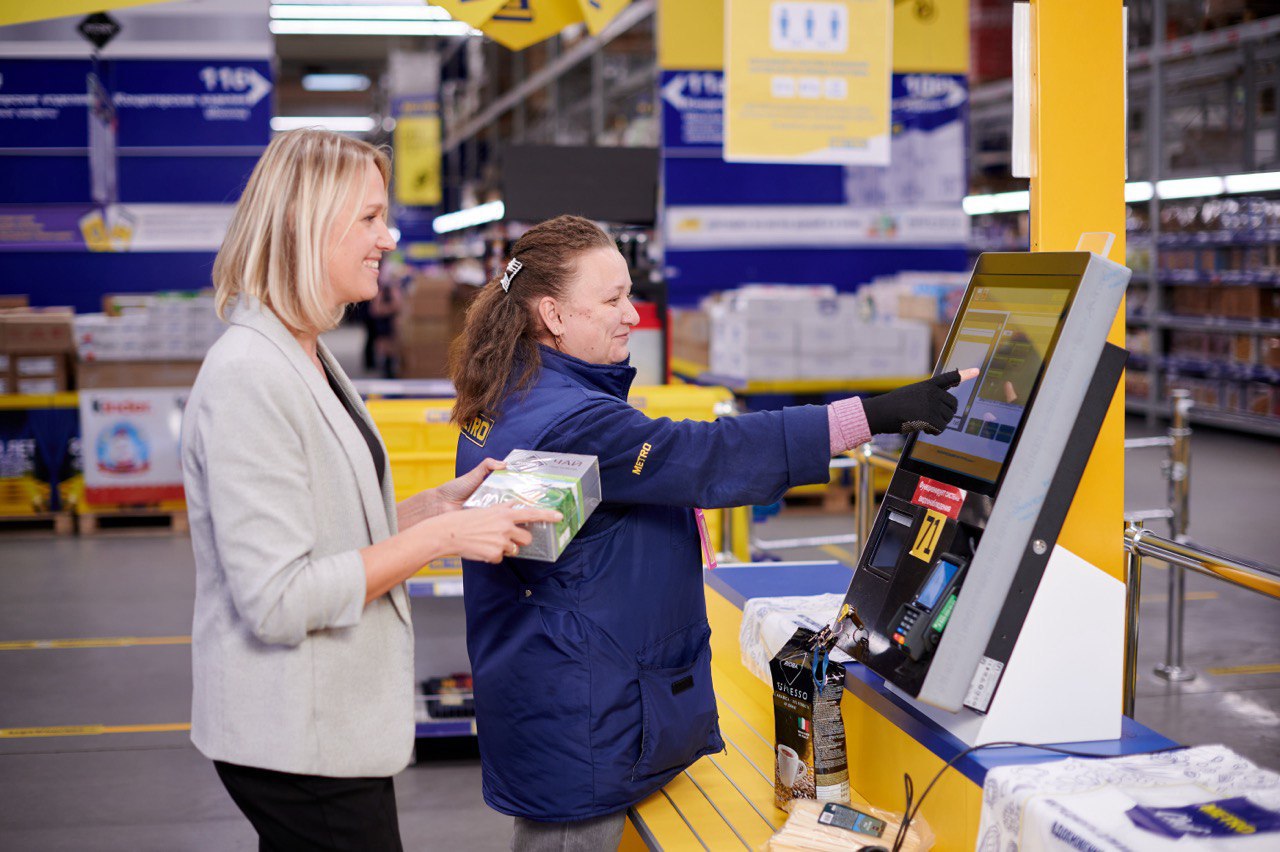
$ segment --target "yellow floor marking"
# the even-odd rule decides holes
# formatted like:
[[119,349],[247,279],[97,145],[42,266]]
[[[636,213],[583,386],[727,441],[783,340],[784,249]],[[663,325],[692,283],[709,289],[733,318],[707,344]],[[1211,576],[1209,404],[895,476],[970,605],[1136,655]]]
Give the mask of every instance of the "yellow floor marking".
[[89,648],[178,645],[191,645],[191,636],[159,636],[157,637],[112,637],[98,638],[0,641],[0,651],[7,650],[79,649]]
[[[1194,591],[1185,593],[1184,599],[1189,601],[1194,600],[1210,600],[1219,598],[1219,593],[1211,591]],[[1150,595],[1144,595],[1140,598],[1142,602],[1163,602],[1168,600],[1168,594],[1152,594]]]
[[69,736],[89,736],[109,734],[167,732],[181,732],[190,730],[190,723],[173,723],[169,724],[129,725],[112,726],[96,725],[14,728],[0,729],[0,739]]
[[837,545],[821,545],[819,549],[832,556],[848,565],[852,566],[856,564],[858,557],[851,551]]
[[1209,674],[1214,675],[1270,674],[1280,674],[1280,664],[1257,664],[1253,665],[1247,665],[1228,667],[1208,668],[1204,670]]

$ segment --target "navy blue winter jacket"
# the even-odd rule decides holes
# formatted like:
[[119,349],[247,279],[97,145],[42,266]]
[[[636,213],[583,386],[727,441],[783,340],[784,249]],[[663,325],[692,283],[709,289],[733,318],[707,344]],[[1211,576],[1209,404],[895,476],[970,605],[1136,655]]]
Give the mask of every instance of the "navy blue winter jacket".
[[555,564],[511,558],[498,565],[463,561],[468,647],[473,672],[485,801],[499,812],[544,821],[580,820],[616,812],[643,799],[703,755],[723,750],[710,674],[710,651],[698,532],[691,507],[713,508],[774,502],[791,486],[825,481],[829,473],[828,415],[822,406],[806,406],[704,422],[648,418],[625,402],[636,370],[625,364],[596,366],[542,346],[542,370],[529,392],[508,397],[501,412],[464,427],[457,454],[457,471],[468,471],[487,456],[501,459],[513,448],[597,455],[604,501]]

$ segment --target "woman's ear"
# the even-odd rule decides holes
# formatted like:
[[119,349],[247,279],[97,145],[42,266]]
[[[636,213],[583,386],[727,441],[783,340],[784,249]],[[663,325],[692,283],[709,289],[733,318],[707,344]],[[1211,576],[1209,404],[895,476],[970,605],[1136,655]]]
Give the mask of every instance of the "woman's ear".
[[563,334],[563,325],[555,299],[549,296],[544,296],[538,300],[536,307],[538,315],[544,326],[553,337],[558,337]]

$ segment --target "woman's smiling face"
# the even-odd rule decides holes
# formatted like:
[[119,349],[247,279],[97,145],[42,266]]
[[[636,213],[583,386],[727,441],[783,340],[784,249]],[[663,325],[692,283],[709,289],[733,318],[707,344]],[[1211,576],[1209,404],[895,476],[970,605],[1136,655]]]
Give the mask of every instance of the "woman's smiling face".
[[551,329],[562,352],[590,363],[611,364],[625,360],[629,354],[629,339],[632,327],[639,322],[639,316],[630,300],[631,278],[625,259],[614,247],[601,247],[585,252],[577,258],[573,278],[565,298],[555,302],[561,330]]
[[335,308],[371,299],[377,294],[379,268],[383,253],[394,250],[396,244],[387,226],[387,192],[378,169],[371,160],[366,166],[357,200],[355,220],[344,233],[340,231],[342,223],[335,229],[328,258],[328,280],[331,300]]

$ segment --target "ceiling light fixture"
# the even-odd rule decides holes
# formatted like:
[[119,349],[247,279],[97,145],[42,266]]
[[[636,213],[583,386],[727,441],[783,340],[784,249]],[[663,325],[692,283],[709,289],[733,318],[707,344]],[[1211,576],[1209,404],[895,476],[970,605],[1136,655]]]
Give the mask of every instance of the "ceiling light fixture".
[[371,20],[403,20],[444,21],[453,20],[444,8],[420,4],[410,5],[357,5],[345,4],[278,4],[270,6],[270,17],[275,20],[298,19]]
[[478,36],[483,35],[464,22],[451,20],[441,21],[381,21],[359,20],[274,20],[269,22],[269,30],[275,35],[359,35],[382,36]]
[[505,204],[501,201],[493,201],[439,216],[433,220],[433,228],[438,235],[478,225],[501,220],[505,214]]
[[333,131],[358,133],[367,132],[374,128],[375,122],[371,116],[276,116],[271,119],[271,129],[276,132],[281,132],[303,128],[316,127]]
[[304,90],[312,92],[360,92],[369,89],[371,82],[369,77],[361,74],[315,73],[303,75],[302,84]]

